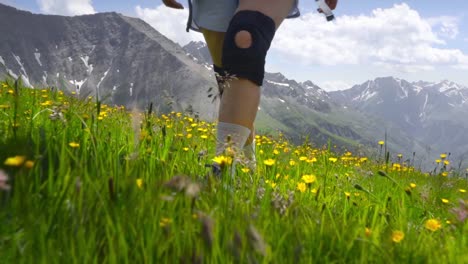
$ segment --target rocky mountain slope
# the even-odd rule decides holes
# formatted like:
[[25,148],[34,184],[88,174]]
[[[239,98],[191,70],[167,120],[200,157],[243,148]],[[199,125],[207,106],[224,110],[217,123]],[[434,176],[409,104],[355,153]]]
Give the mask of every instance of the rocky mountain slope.
[[128,17],[115,13],[108,13],[71,17],[32,14],[0,4],[0,77],[11,76],[16,79],[20,75],[25,84],[37,87],[54,86],[70,92],[77,91],[81,96],[96,95],[108,103],[143,108],[153,101],[161,110],[169,105],[179,110],[191,108],[207,119],[214,119],[213,112],[216,107],[207,96],[207,90],[216,84],[211,73],[188,57],[179,45],[166,38],[140,19]]

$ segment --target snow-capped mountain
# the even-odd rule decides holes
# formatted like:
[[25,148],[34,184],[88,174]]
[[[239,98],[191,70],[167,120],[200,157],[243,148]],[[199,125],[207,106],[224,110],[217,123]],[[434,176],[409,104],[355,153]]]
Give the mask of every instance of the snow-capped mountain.
[[406,132],[425,143],[436,151],[452,152],[460,155],[468,153],[468,110],[468,87],[446,80],[436,83],[420,81],[416,82],[411,82],[391,77],[384,77],[371,80],[343,91],[330,92],[330,96],[337,102],[366,113],[371,113],[402,128]]
[[9,75],[14,78],[21,77],[27,86],[42,87],[53,86],[68,92],[77,92],[80,96],[97,95],[107,103],[145,108],[150,103],[154,103],[156,109],[166,108],[169,103],[179,111],[189,108],[212,120],[215,107],[205,92],[216,84],[211,72],[189,58],[181,47],[158,32],[142,20],[125,16],[117,13],[107,13],[70,17],[34,14],[0,4],[0,80]]
[[332,92],[330,94],[335,101],[352,107],[360,110],[373,113],[397,123],[406,122],[408,127],[417,127],[434,116],[449,115],[453,112],[468,110],[468,88],[450,81],[442,81],[438,83],[434,83],[421,81],[417,82],[409,82],[401,79],[390,77],[385,77],[371,80],[359,85],[354,86],[348,90]]

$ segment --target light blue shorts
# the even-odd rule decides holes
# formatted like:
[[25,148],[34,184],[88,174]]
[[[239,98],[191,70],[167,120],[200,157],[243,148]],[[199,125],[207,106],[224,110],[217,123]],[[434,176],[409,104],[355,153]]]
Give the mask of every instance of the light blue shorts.
[[[199,32],[201,27],[210,30],[220,32],[226,32],[230,21],[238,6],[238,0],[189,0],[189,5],[190,11],[189,20],[187,24],[187,31],[191,29]],[[300,14],[298,7],[298,0],[296,0],[288,16],[290,18],[298,17]]]

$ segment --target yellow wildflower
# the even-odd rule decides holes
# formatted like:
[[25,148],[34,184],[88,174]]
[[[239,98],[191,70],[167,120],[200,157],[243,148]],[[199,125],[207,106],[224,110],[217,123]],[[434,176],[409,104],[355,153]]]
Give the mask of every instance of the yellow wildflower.
[[200,137],[203,139],[207,139],[209,137],[206,135],[201,135]]
[[330,161],[334,163],[339,159],[332,157],[330,157],[329,160]]
[[165,227],[172,223],[172,219],[168,218],[162,218],[160,221],[160,227]]
[[439,220],[435,219],[430,219],[425,222],[425,228],[433,232],[434,232],[441,228],[441,224]]
[[73,148],[77,148],[80,147],[80,144],[75,142],[71,142],[70,141],[69,146]]
[[306,191],[307,187],[305,183],[303,182],[301,182],[297,184],[297,189],[302,193]]
[[464,189],[459,189],[459,192],[462,193],[466,193],[466,190]]
[[397,230],[392,232],[392,241],[396,243],[400,243],[404,238],[405,235],[404,234],[402,231]]
[[378,142],[378,144],[382,146],[383,144],[384,146],[385,142],[381,140],[381,141]]
[[443,159],[445,159],[447,156],[447,154],[443,153],[445,154],[440,154],[440,158]]
[[296,164],[297,163],[293,160],[290,160],[289,163],[290,166],[295,166]]
[[232,164],[232,157],[226,156],[218,156],[212,159],[212,160],[217,163],[221,166],[230,165]]
[[273,166],[274,165],[276,161],[273,159],[268,159],[264,161],[264,164],[267,166]]
[[410,187],[413,188],[417,187],[416,186],[416,184],[414,183],[410,183]]
[[25,156],[16,156],[8,158],[7,158],[4,163],[4,165],[8,166],[17,167],[21,166],[25,162],[26,158]]
[[189,149],[188,147],[184,147],[183,149],[186,153]]
[[317,194],[315,193],[317,193],[317,189],[315,188],[314,187],[311,191],[311,193]]
[[140,179],[136,179],[136,183],[137,187],[141,189],[143,186],[143,179],[139,178]]
[[29,169],[33,168],[34,164],[34,161],[31,161],[29,160],[25,162],[24,165],[25,167]]
[[444,165],[450,165],[450,161],[446,160],[444,160]]
[[441,176],[446,177],[448,176],[448,172],[445,171],[441,173]]
[[437,164],[441,162],[441,160],[440,159],[436,159],[435,161]]
[[449,203],[449,200],[444,198],[441,199],[442,203],[447,204]]
[[250,169],[246,167],[243,167],[242,169],[241,167],[241,171],[245,173],[251,172],[250,171]]
[[370,237],[372,234],[372,232],[370,228],[366,227],[365,229],[365,233],[366,237]]
[[302,178],[303,181],[308,184],[312,183],[316,181],[316,176],[314,175],[303,175]]

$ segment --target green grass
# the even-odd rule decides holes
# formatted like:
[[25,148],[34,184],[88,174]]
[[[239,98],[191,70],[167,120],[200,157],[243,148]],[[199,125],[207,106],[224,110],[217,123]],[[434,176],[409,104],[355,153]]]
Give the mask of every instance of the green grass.
[[[0,83],[0,167],[9,178],[10,190],[0,190],[0,258],[2,263],[180,263],[362,263],[468,263],[468,225],[454,210],[462,211],[461,202],[467,203],[467,180],[451,170],[451,164],[441,167],[432,175],[419,172],[398,161],[379,162],[379,157],[360,157],[348,152],[341,156],[326,148],[314,149],[308,142],[296,147],[281,137],[272,138],[260,135],[257,139],[257,173],[251,173],[239,164],[235,177],[231,177],[226,169],[221,180],[212,176],[205,166],[213,160],[215,125],[176,113],[157,115],[148,110],[143,113],[130,112],[122,108],[103,105],[91,98],[80,100],[57,91],[27,89],[11,82]],[[442,226],[433,232],[425,227],[428,219],[436,219]],[[397,243],[391,239],[395,231],[404,232],[404,238]],[[310,183],[304,182],[303,175],[315,175],[316,180]]]

